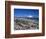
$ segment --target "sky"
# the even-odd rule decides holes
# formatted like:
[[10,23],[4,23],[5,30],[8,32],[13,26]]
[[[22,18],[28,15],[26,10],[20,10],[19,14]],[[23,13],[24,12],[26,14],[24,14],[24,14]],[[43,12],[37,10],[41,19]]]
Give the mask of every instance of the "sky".
[[37,9],[14,9],[14,16],[19,17],[29,17],[27,16],[34,17],[38,17],[39,15],[39,10]]

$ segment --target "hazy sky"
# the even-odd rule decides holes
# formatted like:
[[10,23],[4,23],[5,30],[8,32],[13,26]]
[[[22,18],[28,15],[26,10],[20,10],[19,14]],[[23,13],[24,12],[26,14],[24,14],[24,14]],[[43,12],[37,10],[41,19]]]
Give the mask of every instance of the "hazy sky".
[[37,9],[14,9],[14,16],[20,17],[27,16],[28,17],[29,16],[33,16],[38,17],[39,15],[39,10]]

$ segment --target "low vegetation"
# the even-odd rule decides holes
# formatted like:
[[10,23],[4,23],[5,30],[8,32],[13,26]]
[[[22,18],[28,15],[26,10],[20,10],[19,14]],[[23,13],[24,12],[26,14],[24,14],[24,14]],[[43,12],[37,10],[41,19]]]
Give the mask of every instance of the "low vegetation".
[[15,27],[13,28],[16,30],[21,30],[32,29],[39,29],[39,22],[34,20],[29,19],[31,20],[28,20],[24,19],[26,20],[20,19],[16,19],[14,22]]

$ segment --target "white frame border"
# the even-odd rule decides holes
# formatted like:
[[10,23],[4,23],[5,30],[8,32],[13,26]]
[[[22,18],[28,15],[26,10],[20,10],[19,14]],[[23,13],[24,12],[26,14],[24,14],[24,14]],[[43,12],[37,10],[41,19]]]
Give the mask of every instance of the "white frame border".
[[[42,31],[42,7],[40,6],[27,6],[15,5],[11,5],[11,34],[20,34],[31,33],[41,33]],[[39,9],[39,30],[18,30],[14,31],[14,8],[23,9]]]

